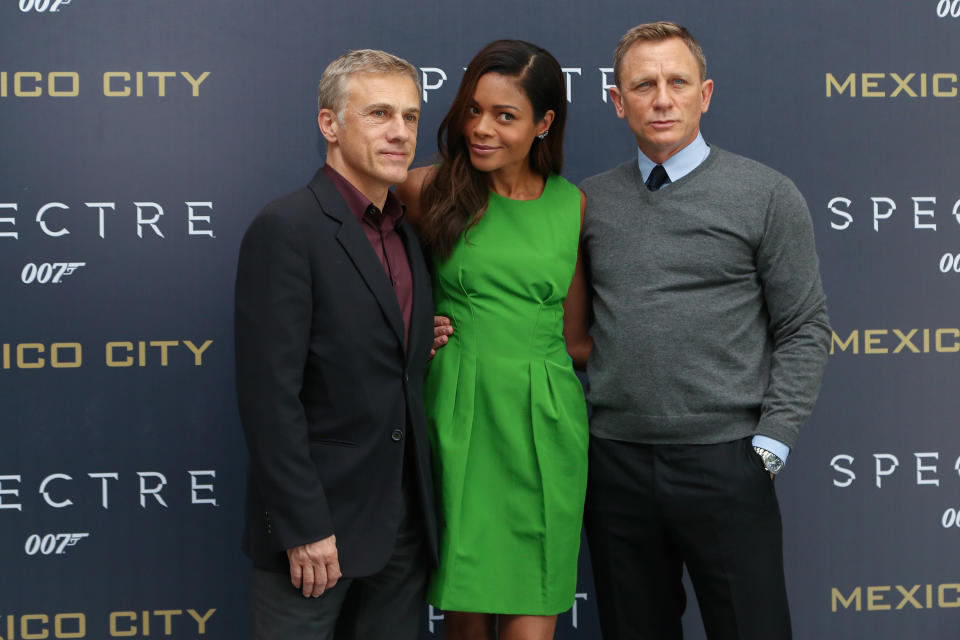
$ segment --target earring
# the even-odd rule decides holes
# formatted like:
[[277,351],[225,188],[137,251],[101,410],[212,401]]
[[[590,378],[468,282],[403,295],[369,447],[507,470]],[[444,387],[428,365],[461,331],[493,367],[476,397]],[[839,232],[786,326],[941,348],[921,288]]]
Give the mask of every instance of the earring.
[[549,131],[550,130],[547,130],[537,135],[537,138],[541,140],[542,140],[548,135]]

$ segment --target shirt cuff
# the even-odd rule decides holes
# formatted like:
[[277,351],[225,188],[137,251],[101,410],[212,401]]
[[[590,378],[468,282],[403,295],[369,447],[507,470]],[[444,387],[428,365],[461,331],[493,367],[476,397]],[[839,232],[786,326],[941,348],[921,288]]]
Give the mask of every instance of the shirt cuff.
[[762,448],[775,454],[786,464],[790,449],[787,445],[769,437],[761,435],[755,435],[752,439],[753,446]]

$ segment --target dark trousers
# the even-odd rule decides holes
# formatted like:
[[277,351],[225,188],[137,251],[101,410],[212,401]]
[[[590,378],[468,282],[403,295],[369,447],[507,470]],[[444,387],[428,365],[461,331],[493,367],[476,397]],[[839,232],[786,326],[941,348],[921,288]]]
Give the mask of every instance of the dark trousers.
[[251,640],[418,640],[426,605],[424,600],[429,567],[422,521],[418,509],[408,495],[404,501],[406,510],[400,526],[394,551],[386,566],[373,576],[340,579],[336,586],[316,598],[307,598],[292,586],[289,574],[254,569],[251,584]]
[[585,523],[595,579],[601,627],[604,640],[672,640],[682,638],[681,618],[687,602],[681,579],[685,564],[695,591],[708,638],[712,640],[787,640],[792,637],[783,570],[781,518],[773,483],[748,439],[714,445],[646,445],[591,437]]

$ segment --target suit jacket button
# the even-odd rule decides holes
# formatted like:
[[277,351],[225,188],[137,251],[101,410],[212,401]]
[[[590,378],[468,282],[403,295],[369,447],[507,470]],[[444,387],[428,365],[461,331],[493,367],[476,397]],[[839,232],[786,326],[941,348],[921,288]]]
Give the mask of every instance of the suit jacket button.
[[394,429],[391,435],[392,440],[396,442],[397,442],[401,441],[403,437],[403,433],[401,429],[397,428],[399,429]]

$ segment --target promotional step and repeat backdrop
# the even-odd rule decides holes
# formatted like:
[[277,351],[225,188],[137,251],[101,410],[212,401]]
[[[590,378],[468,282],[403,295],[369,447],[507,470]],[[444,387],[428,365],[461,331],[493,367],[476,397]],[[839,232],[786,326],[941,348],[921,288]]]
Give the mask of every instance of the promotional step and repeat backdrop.
[[[0,577],[0,638],[209,638],[232,640],[247,638],[247,562],[239,550],[246,454],[233,389],[232,300],[238,240],[262,204],[305,183],[323,160],[323,146],[315,124],[315,84],[329,60],[350,48],[383,48],[411,60],[423,73],[423,108],[418,163],[430,162],[437,129],[470,57],[490,40],[507,36],[530,40],[552,50],[565,70],[570,108],[565,175],[575,182],[633,156],[636,143],[609,103],[613,46],[625,30],[640,22],[669,18],[687,25],[703,44],[716,90],[702,129],[708,142],[768,164],[793,178],[810,203],[835,334],[820,401],[777,485],[784,515],[787,569],[796,638],[960,638],[960,294],[960,0],[882,0],[858,3],[676,0],[667,6],[614,0],[354,2],[325,0],[0,0]],[[559,619],[559,638],[599,639],[589,558],[584,550],[576,606]],[[422,637],[441,637],[442,613],[428,609]],[[704,637],[691,593],[687,636]]]

